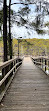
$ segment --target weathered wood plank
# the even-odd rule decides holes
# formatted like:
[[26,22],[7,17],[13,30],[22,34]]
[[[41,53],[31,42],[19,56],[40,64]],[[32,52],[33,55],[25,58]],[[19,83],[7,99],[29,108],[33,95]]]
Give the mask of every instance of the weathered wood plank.
[[49,76],[48,76],[41,70],[34,65],[29,57],[27,57],[29,58],[25,57],[23,63],[21,67],[17,73],[13,81],[12,82],[12,83],[7,92],[5,97],[0,105],[0,111],[49,111]]

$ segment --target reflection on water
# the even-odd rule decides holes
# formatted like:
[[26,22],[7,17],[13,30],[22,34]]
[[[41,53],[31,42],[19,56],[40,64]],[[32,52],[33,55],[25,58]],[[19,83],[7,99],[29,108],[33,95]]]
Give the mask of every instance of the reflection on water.
[[49,70],[46,70],[46,73],[49,74]]
[[2,76],[2,73],[0,71],[0,76]]
[[2,72],[0,70],[0,81],[2,78]]
[[2,78],[2,73],[0,71],[0,81]]
[[[42,66],[38,66],[42,68],[40,69],[43,69],[45,72],[45,66],[44,66],[40,65]],[[47,67],[46,72],[48,75],[49,73],[49,69]]]

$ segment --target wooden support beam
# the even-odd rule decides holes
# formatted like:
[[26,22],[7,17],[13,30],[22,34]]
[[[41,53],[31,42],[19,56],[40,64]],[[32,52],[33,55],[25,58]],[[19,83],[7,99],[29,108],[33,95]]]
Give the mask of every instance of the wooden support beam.
[[47,62],[46,64],[47,61],[45,59],[45,70],[46,72],[46,68]]

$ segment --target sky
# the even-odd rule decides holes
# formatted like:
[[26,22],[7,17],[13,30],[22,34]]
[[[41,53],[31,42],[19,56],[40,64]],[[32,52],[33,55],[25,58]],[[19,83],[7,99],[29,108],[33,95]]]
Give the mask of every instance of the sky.
[[[42,35],[38,35],[36,31],[34,30],[29,30],[31,29],[27,30],[24,26],[23,27],[19,27],[15,24],[14,24],[11,30],[11,31],[13,35],[13,37],[18,38],[18,37],[27,38],[40,38],[49,39],[49,35],[48,34]],[[31,10],[31,14],[30,12],[29,17],[30,21],[34,20],[36,13],[34,13],[35,8],[35,4],[33,7],[33,5],[29,5],[29,6]],[[17,4],[12,6],[11,5],[11,9],[15,11],[16,13],[20,8],[21,7],[22,9],[23,5],[19,5]],[[44,17],[44,22],[46,22],[44,23],[49,22],[49,15]],[[47,27],[42,28],[46,31],[46,30],[49,31],[49,28]],[[16,2],[19,2],[19,0],[12,0],[12,3]],[[9,4],[9,0],[7,0],[7,4]],[[31,34],[29,36],[27,32],[27,31]],[[48,2],[49,2],[49,0],[44,0]],[[13,1],[14,1],[15,2],[13,2]]]

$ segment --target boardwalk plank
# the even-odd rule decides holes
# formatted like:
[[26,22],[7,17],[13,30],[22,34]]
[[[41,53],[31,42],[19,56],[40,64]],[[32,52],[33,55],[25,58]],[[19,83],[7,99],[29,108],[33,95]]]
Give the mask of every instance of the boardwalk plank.
[[0,111],[49,111],[49,76],[48,76],[41,70],[34,65],[31,60],[29,56],[28,58],[26,57],[25,56],[23,63],[18,72],[17,72],[15,77],[6,94],[6,95],[3,100],[1,104],[0,105]]

